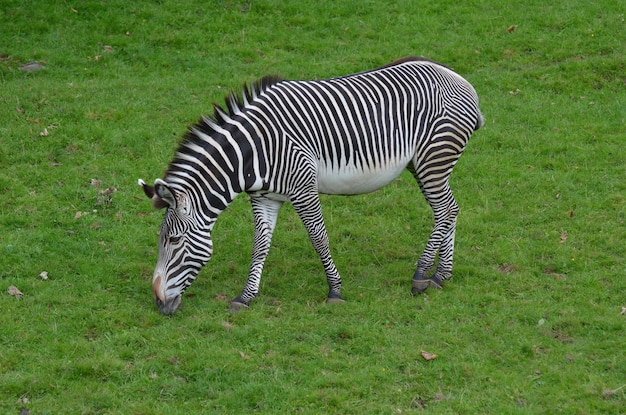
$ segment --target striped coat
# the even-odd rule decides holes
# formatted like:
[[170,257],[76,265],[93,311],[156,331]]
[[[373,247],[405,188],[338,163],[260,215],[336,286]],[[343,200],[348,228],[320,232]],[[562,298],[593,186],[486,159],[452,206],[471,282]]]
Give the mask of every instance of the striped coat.
[[[371,192],[388,184],[405,169],[410,170],[434,212],[435,226],[413,276],[413,293],[419,293],[430,286],[441,287],[443,281],[451,276],[455,226],[458,208],[449,186],[450,174],[473,132],[484,124],[476,92],[466,80],[443,65],[422,58],[406,58],[379,69],[322,81],[290,81],[267,76],[244,90],[241,97],[232,94],[226,99],[227,109],[216,106],[213,118],[203,118],[191,128],[180,145],[163,178],[156,180],[153,187],[139,181],[158,207],[167,208],[161,232],[160,252],[153,281],[155,300],[164,313],[173,312],[180,303],[180,297],[212,254],[211,230],[218,216],[239,193],[247,192],[251,197],[255,221],[255,234],[251,268],[245,288],[231,304],[233,309],[245,308],[257,294],[264,261],[268,253],[278,212],[283,202],[291,202],[304,224],[324,266],[329,286],[328,302],[341,302],[341,279],[332,259],[318,193],[347,195]],[[439,257],[434,275],[429,274],[438,253]]]

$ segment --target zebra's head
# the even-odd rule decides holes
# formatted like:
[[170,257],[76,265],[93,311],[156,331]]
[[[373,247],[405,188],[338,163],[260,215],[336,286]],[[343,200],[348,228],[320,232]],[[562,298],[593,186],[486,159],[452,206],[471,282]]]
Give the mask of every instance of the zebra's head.
[[144,192],[153,202],[155,207],[166,209],[164,219],[160,230],[159,239],[158,261],[154,272],[152,285],[155,302],[162,314],[173,314],[181,303],[183,293],[192,283],[203,265],[207,263],[212,254],[213,248],[210,233],[214,222],[202,220],[202,216],[197,211],[192,200],[184,190],[175,188],[163,180],[156,179],[154,186],[149,186],[140,179],[138,183],[142,186]]

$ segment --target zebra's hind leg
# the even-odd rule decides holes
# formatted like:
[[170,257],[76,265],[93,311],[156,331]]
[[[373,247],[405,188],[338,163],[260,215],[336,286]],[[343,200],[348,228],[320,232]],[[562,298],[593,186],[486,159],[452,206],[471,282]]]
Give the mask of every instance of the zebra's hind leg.
[[[447,181],[439,192],[432,193],[422,188],[427,200],[433,209],[435,224],[425,249],[417,264],[417,269],[413,277],[412,290],[413,295],[424,292],[428,287],[443,288],[443,281],[452,277],[452,269],[456,220],[459,209]],[[429,273],[433,267],[437,254],[438,256],[438,263],[434,274],[429,277]]]
[[254,239],[251,265],[249,275],[245,286],[241,294],[231,301],[230,312],[236,312],[242,309],[248,308],[249,304],[258,294],[259,288],[264,262],[269,252],[273,233],[282,202],[251,194],[251,201],[255,225]]

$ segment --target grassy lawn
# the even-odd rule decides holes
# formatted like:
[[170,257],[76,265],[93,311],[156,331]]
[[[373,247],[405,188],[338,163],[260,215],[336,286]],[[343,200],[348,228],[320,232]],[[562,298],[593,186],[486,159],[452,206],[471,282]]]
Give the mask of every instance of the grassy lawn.
[[[581,2],[509,1],[245,1],[50,1],[4,0],[0,10],[0,413],[46,414],[336,413],[341,414],[602,414],[626,413],[626,150],[626,9],[614,1]],[[228,302],[242,290],[249,267],[253,227],[249,201],[242,195],[220,216],[213,233],[215,255],[186,294],[178,313],[164,318],[154,306],[150,285],[157,254],[157,238],[163,212],[154,210],[136,183],[139,177],[151,182],[162,175],[184,130],[230,90],[268,73],[295,79],[326,78],[373,68],[407,55],[423,55],[450,65],[476,87],[487,122],[473,137],[455,169],[452,184],[460,208],[453,278],[443,290],[410,297],[411,275],[432,227],[432,214],[408,172],[375,195],[322,198],[334,258],[343,278],[346,304],[327,307],[325,274],[301,223],[290,205],[282,209],[258,298],[246,312],[228,314]],[[7,293],[12,285],[24,294],[20,299]],[[438,355],[426,361],[421,351]]]

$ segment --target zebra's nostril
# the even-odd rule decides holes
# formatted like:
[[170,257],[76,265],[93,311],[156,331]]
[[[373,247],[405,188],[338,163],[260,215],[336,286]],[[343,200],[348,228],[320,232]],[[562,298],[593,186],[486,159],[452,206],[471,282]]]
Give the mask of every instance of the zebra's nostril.
[[181,296],[179,295],[163,301],[157,297],[155,298],[155,302],[160,312],[165,315],[169,315],[174,313],[176,311],[182,300]]

